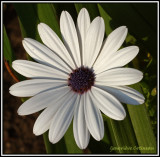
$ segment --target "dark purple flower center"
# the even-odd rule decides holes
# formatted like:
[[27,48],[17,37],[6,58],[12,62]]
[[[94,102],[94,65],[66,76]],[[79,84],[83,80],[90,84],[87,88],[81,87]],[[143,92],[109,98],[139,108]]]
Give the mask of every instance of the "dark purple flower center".
[[70,86],[73,91],[78,93],[83,94],[83,93],[88,91],[94,84],[95,78],[95,74],[94,76],[93,70],[86,67],[81,67],[75,70],[73,70],[73,71],[70,75],[68,81],[68,86]]

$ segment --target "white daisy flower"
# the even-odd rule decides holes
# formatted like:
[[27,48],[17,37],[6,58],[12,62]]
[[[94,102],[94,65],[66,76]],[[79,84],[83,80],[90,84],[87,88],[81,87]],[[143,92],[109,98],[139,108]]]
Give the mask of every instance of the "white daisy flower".
[[77,27],[75,27],[73,20],[69,13],[67,11],[63,11],[60,18],[60,28],[63,40],[63,43],[52,29],[44,23],[40,23],[38,26],[38,31],[43,42],[46,46],[30,38],[25,38],[23,41],[23,45],[28,54],[37,62],[22,60],[15,60],[12,65],[15,71],[26,77],[31,78],[32,79],[20,82],[10,87],[10,93],[15,96],[24,97],[32,97],[21,105],[18,110],[18,115],[28,115],[43,110],[37,119],[34,125],[33,131],[35,135],[40,135],[49,130],[49,139],[51,143],[56,143],[63,137],[73,118],[73,130],[75,140],[79,148],[84,149],[87,147],[90,138],[90,134],[98,141],[102,139],[104,135],[104,125],[101,111],[109,117],[115,120],[123,120],[126,116],[125,110],[121,102],[123,103],[136,105],[144,103],[144,96],[137,91],[127,86],[138,82],[143,78],[143,74],[138,70],[131,68],[125,68],[121,67],[128,63],[138,54],[139,48],[136,46],[131,46],[118,50],[121,46],[125,39],[127,34],[127,28],[122,26],[114,30],[103,43],[105,28],[104,21],[101,17],[97,17],[91,22],[87,11],[84,7],[80,12],[77,19]]

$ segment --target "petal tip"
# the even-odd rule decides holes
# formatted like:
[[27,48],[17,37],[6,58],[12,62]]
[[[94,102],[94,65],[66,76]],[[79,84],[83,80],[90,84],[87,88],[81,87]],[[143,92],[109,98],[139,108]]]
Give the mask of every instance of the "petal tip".
[[14,89],[15,84],[13,84],[13,85],[9,87],[9,92],[13,89]]
[[34,41],[36,40],[29,38],[24,38],[22,42],[22,44],[30,44]]
[[138,52],[139,51],[139,47],[137,46],[135,46],[135,50],[136,48]]
[[139,101],[139,105],[142,104],[146,103],[145,102],[145,98],[142,94],[142,98],[140,102]]
[[103,136],[100,135],[96,137],[96,140],[99,141],[103,139]]
[[15,71],[16,65],[16,64],[18,60],[16,60],[12,62],[12,67]]
[[24,41],[28,39],[26,36],[22,41]]
[[88,144],[83,143],[79,143],[78,141],[78,144],[76,140],[76,142],[77,146],[81,149],[83,150],[86,149],[86,148]]
[[127,35],[128,31],[128,29],[125,25],[124,27],[124,31]]
[[84,14],[88,14],[89,16],[88,10],[86,8],[82,8],[81,10]]
[[140,103],[143,104],[145,103],[145,97],[144,100]]
[[83,8],[79,11],[87,11],[87,9],[85,8]]
[[38,30],[42,27],[42,23],[39,23],[37,26]]
[[127,26],[121,26],[121,28],[126,29],[128,29]]
[[44,23],[39,23],[38,25],[38,29],[42,28],[46,26],[49,26]]
[[143,78],[143,73],[141,72],[139,76],[139,81],[137,82],[140,82]]
[[12,62],[12,67],[16,72],[16,69],[21,65],[18,63],[22,63],[20,62],[24,60],[16,60]]
[[128,30],[127,26],[120,26],[120,28],[119,26],[117,30],[119,30],[123,32],[125,34],[127,34]]
[[51,140],[51,138],[49,138],[49,141],[53,144],[57,143],[59,141],[55,141],[55,138],[53,136]]
[[25,41],[25,37],[22,41],[22,44],[24,48]]
[[66,11],[62,11],[61,13],[61,17],[65,15],[66,13]]
[[87,145],[83,145],[79,146],[79,148],[83,150],[86,149]]
[[124,120],[126,116],[126,112],[124,108],[123,111],[122,109],[120,113],[119,111],[119,113],[115,118],[114,120],[120,121]]
[[33,133],[36,137],[37,136],[41,135],[41,133],[39,133],[37,129],[36,130],[35,125],[33,129]]
[[25,44],[29,44],[26,37],[25,39],[24,37],[24,40],[22,40],[22,44],[25,50],[26,50],[26,46],[28,45]]
[[126,117],[126,111],[124,109],[124,112],[121,117],[121,120],[124,120]]
[[9,93],[14,96],[17,96],[15,95],[14,94],[14,93],[12,89],[13,89],[12,86],[9,88]]
[[138,53],[139,53],[139,47],[137,46],[130,46],[133,48],[133,52],[136,54],[135,56],[135,58]]
[[18,114],[18,115],[22,116],[23,114],[19,108],[17,112]]
[[126,117],[126,112],[125,114],[121,116],[116,120],[120,121],[124,120]]
[[46,24],[41,22],[37,25],[40,26],[44,25]]
[[22,106],[22,105],[18,108],[17,113],[18,115],[23,116],[27,115],[25,112],[25,111]]

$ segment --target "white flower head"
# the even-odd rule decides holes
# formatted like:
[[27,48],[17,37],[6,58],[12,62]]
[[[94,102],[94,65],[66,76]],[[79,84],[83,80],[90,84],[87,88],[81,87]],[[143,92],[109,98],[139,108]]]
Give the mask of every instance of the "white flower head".
[[34,125],[33,131],[35,135],[40,135],[49,130],[49,138],[50,142],[55,143],[59,141],[64,136],[73,118],[73,129],[75,140],[79,148],[84,149],[87,147],[90,138],[90,134],[98,141],[102,139],[104,135],[104,126],[101,111],[109,117],[115,120],[123,120],[126,115],[125,109],[121,103],[131,104],[136,105],[144,103],[144,96],[137,91],[127,86],[138,82],[143,78],[142,72],[132,68],[125,68],[121,67],[128,63],[138,54],[139,48],[136,46],[130,46],[119,50],[127,35],[127,30],[126,26],[122,26],[116,29],[103,41],[104,37],[105,27],[103,18],[97,16],[91,23],[88,12],[84,7],[80,12],[77,19],[77,26],[75,27],[73,20],[69,13],[67,11],[63,11],[60,18],[60,27],[63,43],[56,34],[50,27],[43,23],[38,24],[38,32],[45,46],[38,42],[29,38],[25,38],[23,41],[23,45],[28,54],[37,62],[22,60],[15,60],[12,65],[15,70],[22,75],[31,79],[17,83],[10,87],[10,93],[15,96],[24,97],[32,97],[21,105],[18,110],[18,115],[28,115],[43,110],[37,119]]

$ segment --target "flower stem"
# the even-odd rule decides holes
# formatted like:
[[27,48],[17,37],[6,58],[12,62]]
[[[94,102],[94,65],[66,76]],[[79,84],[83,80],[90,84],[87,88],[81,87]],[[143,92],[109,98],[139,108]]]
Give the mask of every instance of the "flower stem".
[[14,75],[7,61],[7,60],[4,59],[5,66],[7,70],[13,79],[17,82],[19,82],[18,78]]

